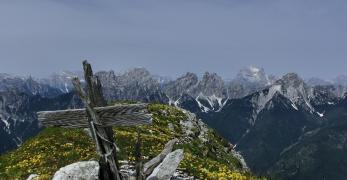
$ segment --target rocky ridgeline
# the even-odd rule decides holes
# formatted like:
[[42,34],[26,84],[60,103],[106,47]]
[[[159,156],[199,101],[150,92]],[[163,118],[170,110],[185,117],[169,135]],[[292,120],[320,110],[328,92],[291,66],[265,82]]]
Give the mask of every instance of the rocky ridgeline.
[[[286,83],[285,79],[290,79],[297,75],[292,72],[279,79],[274,76],[266,74],[263,68],[250,67],[241,69],[239,73],[230,81],[226,81],[216,74],[207,72],[199,79],[197,75],[193,73],[188,73],[174,80],[170,80],[153,75],[144,68],[135,68],[123,73],[116,73],[113,71],[101,71],[95,74],[100,78],[103,88],[105,98],[109,100],[124,100],[148,102],[158,102],[176,105],[182,107],[186,100],[190,98],[195,100],[200,112],[213,112],[220,111],[228,99],[242,98],[255,92],[260,91],[276,83],[281,82],[285,90]],[[59,74],[55,74],[47,78],[35,80],[32,78],[18,77],[5,74],[0,74],[0,92],[14,87],[20,91],[33,95],[39,95],[45,97],[52,97],[64,93],[70,92],[74,89],[70,81],[73,76],[81,76],[80,72],[75,73],[66,71]],[[347,90],[344,76],[340,76],[334,80],[329,84],[316,80],[309,80],[306,82],[313,82],[304,87],[308,94],[312,94],[310,101],[315,101],[319,104],[319,100],[316,100],[314,95],[328,92],[336,98],[341,98]],[[312,88],[312,85],[321,87],[316,88]],[[302,83],[303,80],[297,77]],[[299,88],[297,85],[292,87]]]

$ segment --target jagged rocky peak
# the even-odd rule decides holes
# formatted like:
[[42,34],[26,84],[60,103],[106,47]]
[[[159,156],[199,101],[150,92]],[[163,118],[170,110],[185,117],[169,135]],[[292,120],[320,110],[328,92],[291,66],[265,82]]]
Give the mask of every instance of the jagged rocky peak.
[[138,79],[142,77],[144,78],[148,78],[150,77],[151,79],[152,75],[151,74],[147,69],[143,68],[135,68],[131,69],[125,72],[122,76],[125,77],[134,78]]
[[275,82],[275,84],[280,84],[286,87],[292,86],[293,87],[298,87],[303,85],[307,86],[306,85],[303,79],[299,77],[299,75],[295,73],[289,73],[285,75],[280,79]]
[[274,83],[276,85],[281,85],[282,93],[283,94],[287,97],[295,102],[296,101],[300,100],[300,98],[306,100],[311,95],[312,91],[312,90],[304,81],[298,74],[294,73],[288,73]]
[[103,71],[96,73],[102,83],[104,96],[110,100],[131,100],[147,102],[168,102],[168,99],[164,93],[160,90],[160,84],[157,79],[153,77],[147,69],[143,68],[134,68],[122,74],[116,74],[112,71]]
[[119,79],[122,81],[120,82],[126,84],[131,83],[129,84],[134,83],[150,88],[155,88],[155,90],[158,90],[159,86],[159,83],[147,69],[143,68],[135,68],[133,69],[132,69],[119,76]]
[[215,73],[206,72],[203,76],[201,80],[199,80],[197,75],[193,73],[187,73],[179,78],[164,85],[164,92],[169,96],[170,100],[170,104],[173,104],[177,106],[181,106],[185,107],[189,103],[183,102],[187,100],[187,96],[190,96],[189,101],[190,103],[193,98],[193,103],[197,103],[199,107],[198,107],[201,111],[205,112],[212,111],[217,111],[221,109],[225,103],[227,99],[227,89],[222,78]]
[[[6,73],[0,73],[0,80],[2,81],[6,79],[11,79],[15,77],[11,75]],[[23,77],[22,79],[24,79]]]
[[226,88],[223,80],[220,76],[215,73],[213,73],[205,72],[202,79],[198,84],[196,90],[197,95],[202,94],[205,96],[214,96],[222,98],[226,98],[227,96],[226,92]]
[[186,74],[178,78],[177,81],[183,81],[192,82],[196,84],[198,82],[198,78],[196,74],[195,73],[187,72]]
[[95,74],[99,79],[102,82],[111,82],[116,80],[116,75],[114,71],[112,70],[108,71],[100,71]]
[[312,113],[316,113],[320,116],[322,116],[318,111],[317,113],[312,103],[315,98],[314,89],[306,84],[303,79],[298,76],[298,75],[294,73],[290,73],[285,75],[279,80],[275,82],[277,83],[274,84],[278,84],[282,85],[282,94],[287,98],[293,103],[292,106],[296,109],[301,108]]
[[9,74],[1,73],[0,76],[0,91],[5,91],[14,89],[27,94],[32,95],[39,95],[47,97],[52,97],[58,95],[62,93],[61,91],[50,86],[45,84],[42,84],[38,82],[30,76],[14,76]]
[[343,97],[345,91],[344,87],[340,86],[328,85],[318,85],[313,87],[313,95],[311,101],[314,105],[333,105],[339,102]]
[[[347,76],[340,75],[332,80],[325,80],[318,78],[311,78],[305,82],[307,83],[307,84],[313,87],[313,96],[312,98],[315,104],[319,105],[328,103],[329,104],[333,104],[337,101],[341,99],[347,91]],[[334,100],[336,101],[334,103],[333,99]]]
[[297,74],[293,73],[288,73],[278,80],[272,85],[268,88],[264,90],[259,92],[252,99],[252,103],[253,101],[256,111],[255,116],[266,107],[266,104],[275,98],[276,98],[276,94],[281,95],[288,99],[291,103],[291,107],[297,110],[301,109],[306,110],[312,113],[316,111],[315,110],[310,101],[314,94],[314,90],[310,87],[306,85],[302,78],[300,78]]
[[346,92],[343,86],[336,86],[332,85],[326,86],[318,86],[312,87],[306,84],[303,79],[294,73],[285,74],[281,79],[277,80],[274,84],[264,91],[259,92],[257,97],[252,99],[255,103],[257,108],[257,114],[261,111],[269,101],[273,99],[275,94],[278,92],[286,98],[291,101],[291,106],[296,110],[304,110],[322,117],[324,116],[323,111],[325,110],[319,109],[318,105],[332,105],[337,103],[343,96],[344,92]]
[[196,98],[196,100],[200,108],[203,112],[215,111],[219,111],[224,106],[226,101],[227,101],[228,96],[227,95],[227,89],[222,78],[215,73],[212,73],[206,72],[201,80],[198,84],[194,89],[194,94]]
[[82,81],[84,80],[83,76],[83,72],[79,71],[74,71],[76,72],[70,71],[63,71],[59,73],[54,73],[47,78],[38,79],[38,82],[42,84],[45,84],[54,88],[59,89],[62,93],[66,93],[70,92],[73,88],[72,82],[71,81],[73,77],[79,77]]
[[304,100],[307,101],[312,94],[313,93],[313,89],[307,85],[301,77],[299,77],[299,75],[295,73],[288,73],[274,83],[276,85],[281,85],[282,91],[283,94],[288,98],[294,102],[296,102],[300,100]]
[[172,100],[176,100],[181,97],[185,92],[187,95],[198,82],[198,78],[196,74],[188,72],[184,75],[173,81],[171,81],[164,85],[164,91]]
[[101,71],[96,73],[96,76],[98,76],[103,85],[109,87],[109,86],[116,87],[129,86],[133,85],[147,87],[154,87],[156,88],[159,84],[159,82],[151,75],[149,71],[144,68],[134,68],[122,74],[117,74],[113,71]]

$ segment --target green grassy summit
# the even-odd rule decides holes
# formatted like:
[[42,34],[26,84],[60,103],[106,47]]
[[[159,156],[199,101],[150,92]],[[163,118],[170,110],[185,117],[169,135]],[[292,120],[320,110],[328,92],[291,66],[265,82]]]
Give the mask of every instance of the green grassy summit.
[[[212,130],[208,128],[200,121],[196,119],[189,118],[185,112],[177,108],[166,105],[158,104],[150,104],[148,108],[153,115],[153,124],[149,126],[145,126],[137,127],[141,130],[142,144],[142,153],[145,162],[159,154],[164,147],[165,143],[174,138],[178,138],[180,142],[175,148],[184,148],[184,159],[181,163],[179,168],[200,179],[257,179],[244,170],[240,161],[231,152],[227,142]],[[74,162],[96,158],[95,147],[92,141],[83,129],[46,128],[36,136],[28,140],[19,148],[0,157],[0,179],[26,179],[31,173],[39,174],[41,179],[50,179],[58,169]],[[118,153],[119,160],[123,160],[134,161],[134,146],[137,136],[137,131],[136,127],[120,127],[114,129],[117,144],[120,150]]]

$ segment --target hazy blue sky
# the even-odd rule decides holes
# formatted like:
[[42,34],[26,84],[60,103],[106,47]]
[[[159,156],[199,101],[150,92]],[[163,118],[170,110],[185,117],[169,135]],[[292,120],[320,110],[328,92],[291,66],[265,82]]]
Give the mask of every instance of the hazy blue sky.
[[144,67],[156,74],[171,76],[176,76],[188,71],[200,74],[206,70],[216,72],[225,78],[233,78],[240,68],[251,65],[263,67],[267,72],[279,75],[288,72],[296,72],[305,77],[315,76],[329,78],[342,74],[347,74],[347,1],[343,0],[122,0],[0,0],[0,72],[20,74],[31,74],[37,76],[43,76],[62,70],[81,70],[81,59],[89,58],[96,70],[108,70],[123,71],[132,67]]

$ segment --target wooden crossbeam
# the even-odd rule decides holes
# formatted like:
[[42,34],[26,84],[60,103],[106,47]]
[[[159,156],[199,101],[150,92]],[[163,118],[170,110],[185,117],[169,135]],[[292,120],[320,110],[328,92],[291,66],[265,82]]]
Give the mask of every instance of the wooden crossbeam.
[[[98,107],[94,108],[96,112],[100,119],[102,126],[108,127],[115,126],[131,126],[151,124],[151,116],[148,112],[145,104],[132,104],[130,105],[119,105],[103,107]],[[69,128],[85,128],[89,127],[88,117],[85,109],[71,109],[67,110],[49,111],[44,111],[38,112],[38,120],[45,126],[55,126]]]

